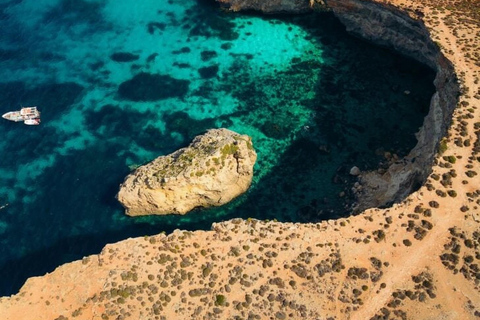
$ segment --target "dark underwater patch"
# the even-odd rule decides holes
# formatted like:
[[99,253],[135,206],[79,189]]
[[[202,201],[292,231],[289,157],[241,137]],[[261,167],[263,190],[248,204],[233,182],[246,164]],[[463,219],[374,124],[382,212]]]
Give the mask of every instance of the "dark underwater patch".
[[97,71],[103,67],[104,67],[105,63],[102,61],[97,61],[99,62],[91,63],[88,65],[90,69],[90,70],[95,71]]
[[122,99],[134,101],[156,101],[169,98],[183,98],[188,92],[190,82],[187,80],[176,79],[168,75],[152,74],[143,72],[136,75],[131,79],[124,82],[118,87],[118,94]]
[[149,63],[153,62],[156,58],[158,55],[158,53],[154,53],[152,54],[151,54],[147,57],[146,62]]
[[225,42],[227,43],[223,43],[221,46],[221,49],[226,50],[228,50],[232,48],[233,46],[234,45],[230,42]]
[[105,22],[102,11],[106,1],[104,0],[95,1],[77,0],[61,0],[58,4],[46,13],[43,18],[46,23],[54,22],[68,28],[81,24],[85,24],[90,28],[94,28],[98,31],[100,29],[107,29],[108,27]]
[[25,50],[19,49],[0,49],[0,61],[18,60],[22,60],[26,58],[31,54]]
[[218,65],[214,65],[212,66],[199,68],[198,71],[198,72],[203,79],[210,79],[216,77],[219,70],[219,66]]
[[25,105],[37,105],[42,112],[42,119],[47,121],[48,120],[56,117],[77,101],[84,89],[84,87],[76,83],[70,82],[65,83],[60,83],[44,84],[26,92],[24,98]]
[[217,52],[216,52],[212,50],[206,50],[201,52],[201,58],[203,62],[208,61],[212,59],[217,57],[218,56]]
[[16,81],[14,82],[10,82],[0,83],[0,110],[5,112],[9,111],[9,109],[17,107],[22,105],[20,97],[25,93],[25,82]]
[[156,30],[157,31],[160,33],[162,33],[165,29],[167,25],[164,23],[155,22],[151,22],[147,24],[147,30],[149,34],[154,34]]
[[135,61],[139,59],[139,55],[126,52],[118,52],[114,53],[110,56],[111,60],[118,62],[128,62]]
[[98,133],[98,129],[102,128],[101,135],[103,139],[107,137],[115,137],[132,138],[143,129],[137,125],[147,118],[152,118],[154,115],[150,113],[141,113],[132,109],[122,109],[114,105],[109,104],[104,106],[99,111],[89,110],[84,113],[85,117],[85,122],[88,127],[89,131]]
[[191,49],[188,47],[183,47],[179,50],[172,51],[173,54],[182,54],[191,52]]
[[213,2],[201,0],[203,1],[198,1],[197,5],[190,16],[189,14],[188,21],[183,25],[190,29],[189,34],[190,37],[200,36],[209,38],[212,37],[217,37],[222,40],[231,41],[239,38],[239,34],[235,31],[236,25],[232,20],[234,14],[230,13],[229,14],[218,12],[221,10],[216,6],[212,7]]
[[289,126],[276,121],[275,122],[271,121],[265,121],[261,126],[261,130],[263,134],[264,134],[268,137],[276,139],[283,139],[287,137],[291,132],[291,128],[289,128]]
[[187,63],[184,63],[174,62],[173,65],[181,69],[184,69],[191,68],[191,65]]
[[34,59],[40,60],[48,62],[60,61],[64,59],[64,56],[53,52],[45,51],[33,51],[29,48],[22,48],[18,49],[0,49],[0,61],[15,61],[19,62],[28,61]]
[[21,82],[0,83],[0,100],[3,104],[15,109],[24,106],[37,106],[42,113],[42,119],[47,120],[55,118],[62,112],[70,107],[80,96],[84,88],[80,85],[72,82],[62,83],[50,83],[42,84],[31,89],[26,88],[25,84]]
[[[139,126],[140,123],[144,123],[146,119],[155,119],[158,115],[151,112],[139,112],[134,109],[122,109],[115,105],[108,104],[104,106],[98,111],[89,110],[85,112],[85,122],[88,127],[89,131],[96,133],[100,140],[105,140],[114,136],[116,141],[128,146],[133,141],[141,147],[161,154],[170,153],[179,146],[170,138],[169,134],[165,135],[157,128],[149,125],[147,127]],[[133,154],[131,157],[136,158]]]

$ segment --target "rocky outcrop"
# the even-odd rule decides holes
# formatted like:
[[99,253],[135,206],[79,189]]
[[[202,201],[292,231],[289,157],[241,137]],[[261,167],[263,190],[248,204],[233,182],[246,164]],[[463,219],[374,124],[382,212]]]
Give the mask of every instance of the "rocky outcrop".
[[126,214],[133,216],[155,214],[159,215],[172,214],[184,214],[195,208],[204,207],[219,206],[230,201],[247,190],[251,183],[253,175],[253,167],[256,160],[256,155],[249,136],[241,135],[226,129],[211,129],[205,135],[197,136],[189,146],[166,156],[162,156],[147,164],[140,167],[127,177],[121,186],[117,198],[126,209]]
[[361,211],[368,208],[386,206],[402,200],[424,183],[431,171],[431,166],[441,138],[445,136],[451,121],[451,117],[457,102],[459,87],[453,66],[440,51],[437,45],[433,42],[427,29],[421,20],[413,18],[407,13],[391,5],[383,3],[356,0],[268,1],[264,1],[263,6],[259,6],[257,0],[218,0],[223,3],[228,2],[234,10],[247,9],[257,9],[267,13],[286,12],[292,7],[314,6],[318,3],[327,5],[346,27],[347,31],[362,38],[379,45],[393,49],[402,54],[417,60],[431,67],[437,72],[435,82],[437,91],[432,98],[429,112],[425,119],[422,127],[417,134],[418,143],[405,158],[395,162],[386,170],[362,173],[359,179],[362,185],[361,192],[356,193],[358,200],[354,210]]

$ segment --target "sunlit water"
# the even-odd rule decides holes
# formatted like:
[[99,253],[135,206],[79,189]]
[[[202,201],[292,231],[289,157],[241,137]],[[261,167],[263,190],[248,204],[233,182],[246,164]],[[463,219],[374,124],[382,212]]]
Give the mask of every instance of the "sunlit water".
[[[0,212],[0,296],[15,293],[28,277],[51,271],[59,265],[100,251],[105,244],[131,237],[181,229],[209,229],[212,222],[238,217],[301,222],[322,220],[349,214],[349,191],[353,182],[347,171],[355,164],[363,170],[375,168],[384,150],[404,156],[416,143],[414,134],[422,124],[433,90],[433,73],[416,63],[348,36],[341,25],[329,14],[301,16],[258,16],[221,12],[213,1],[109,0],[98,1],[38,0],[0,1],[1,30],[0,35],[0,113],[36,104],[42,113],[42,125],[34,127],[2,120],[0,124],[0,207],[6,205]],[[128,218],[115,199],[118,187],[131,168],[187,145],[195,136],[215,127],[223,127],[252,136],[258,155],[253,184],[248,192],[224,207],[193,212],[185,216]],[[345,190],[346,198],[338,197]]]

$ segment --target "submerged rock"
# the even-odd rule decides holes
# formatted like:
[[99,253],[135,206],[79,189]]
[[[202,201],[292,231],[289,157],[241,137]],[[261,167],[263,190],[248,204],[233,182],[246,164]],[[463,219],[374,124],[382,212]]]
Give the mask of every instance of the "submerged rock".
[[139,59],[139,55],[126,52],[118,52],[114,53],[110,56],[111,60],[118,62],[129,62],[134,61]]
[[177,79],[168,75],[158,74],[153,74],[142,72],[133,77],[133,78],[124,82],[119,86],[118,91],[119,96],[123,99],[133,101],[156,101],[169,98],[178,98],[182,99],[187,93],[189,89],[189,80]]
[[195,208],[202,207],[220,206],[230,201],[247,190],[251,183],[253,175],[253,167],[257,156],[249,136],[241,135],[226,129],[210,129],[206,134],[195,137],[190,145],[166,156],[162,156],[147,164],[140,167],[127,177],[121,186],[117,198],[126,210],[126,214],[131,216],[148,215],[184,214]]
[[355,176],[357,176],[361,174],[361,173],[360,169],[356,166],[353,166],[350,170],[350,175]]

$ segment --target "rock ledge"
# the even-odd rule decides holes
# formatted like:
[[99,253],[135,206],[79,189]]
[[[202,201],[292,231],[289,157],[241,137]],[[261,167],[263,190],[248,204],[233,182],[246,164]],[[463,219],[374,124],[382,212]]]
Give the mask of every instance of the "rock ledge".
[[154,214],[158,215],[175,214],[184,214],[195,208],[204,207],[219,206],[230,201],[247,190],[251,183],[253,175],[253,167],[257,156],[249,136],[241,135],[226,129],[210,129],[206,134],[195,137],[190,145],[169,155],[159,157],[147,164],[138,168],[131,174],[127,176],[120,188],[117,198],[125,208],[127,215],[134,216]]

